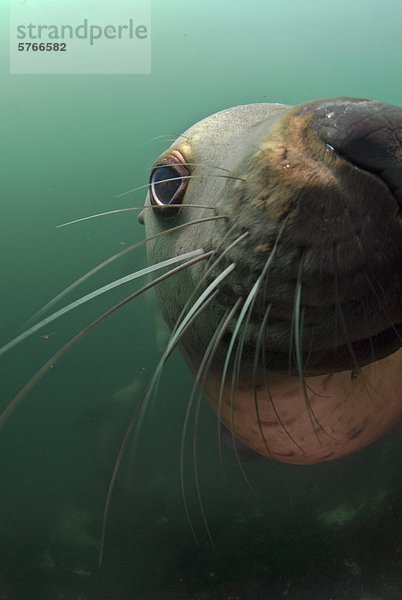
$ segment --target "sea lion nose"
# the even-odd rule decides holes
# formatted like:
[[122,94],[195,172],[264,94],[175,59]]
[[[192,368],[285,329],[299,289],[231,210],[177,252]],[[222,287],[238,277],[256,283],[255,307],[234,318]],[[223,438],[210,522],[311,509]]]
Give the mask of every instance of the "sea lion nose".
[[338,153],[343,158],[358,167],[376,175],[384,181],[394,195],[402,210],[402,109],[397,107],[373,101],[357,99],[339,99],[326,101],[318,101],[314,108],[311,126],[314,132]]

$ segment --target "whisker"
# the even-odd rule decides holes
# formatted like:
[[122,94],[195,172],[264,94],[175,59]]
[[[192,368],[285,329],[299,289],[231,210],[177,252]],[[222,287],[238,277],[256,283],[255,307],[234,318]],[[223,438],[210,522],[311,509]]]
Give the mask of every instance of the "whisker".
[[[203,387],[214,357],[228,327],[239,307],[241,301],[240,297],[230,311],[226,313],[221,321],[221,327],[217,329],[199,367],[193,386],[188,404],[188,408],[186,412],[185,423],[183,427],[181,454],[181,481],[183,498],[186,509],[187,518],[191,520],[188,509],[188,504],[185,497],[184,474],[184,443],[191,407],[196,391],[198,387]],[[198,422],[198,418],[194,425],[194,429],[196,434]],[[218,429],[220,432],[220,421],[218,415]],[[196,472],[196,461],[195,464],[195,474],[196,480],[198,476]],[[208,528],[205,520],[203,521],[208,532]],[[210,539],[213,545],[212,537],[209,535]],[[201,496],[199,490],[199,503]],[[195,451],[193,449],[193,458]],[[200,489],[198,484],[197,488]]]
[[193,306],[189,312],[172,334],[172,337],[170,343],[175,343],[175,338],[180,336],[181,331],[186,324],[188,320],[192,315],[192,311],[195,310],[220,283],[226,277],[232,272],[236,265],[232,263],[219,275],[215,279],[204,291],[200,296]]
[[304,369],[302,355],[302,337],[304,313],[304,307],[301,311],[301,296],[302,288],[301,277],[303,265],[303,258],[301,258],[299,268],[298,276],[296,284],[295,296],[293,313],[294,317],[294,342],[296,362],[300,382],[306,407],[313,430],[318,442],[322,444],[318,434],[319,429],[323,429],[313,411],[309,397],[307,392],[304,374]]
[[[271,252],[262,270],[258,283],[257,289],[248,311],[247,320],[238,349],[241,348],[240,357],[244,343],[245,333],[247,329],[247,324],[251,316],[256,299],[263,281],[264,281],[263,302],[265,304],[267,294],[268,278],[269,272],[280,240],[287,223],[288,217],[286,217],[279,231]],[[259,356],[259,350],[256,350],[255,359],[253,366],[253,385],[256,413],[258,424],[263,441],[269,456],[270,454],[262,427],[259,410],[256,388],[256,378]],[[265,327],[270,307],[269,305],[264,315],[263,325],[260,329],[257,344],[260,339],[261,330],[265,332]],[[257,495],[247,478],[241,464],[237,453],[237,460],[245,479],[253,493]],[[269,396],[275,412],[276,410],[269,390]],[[231,402],[231,413],[233,413],[233,402]],[[234,423],[232,423],[232,437],[234,429]],[[266,374],[264,371],[265,380],[266,382]],[[233,389],[233,380],[232,382],[232,391]],[[239,363],[237,371],[240,367]],[[233,374],[236,372],[234,368]],[[239,385],[236,382],[236,387]],[[234,448],[235,445],[233,440]]]
[[[235,267],[234,262],[218,275],[214,280],[201,294],[188,312],[185,317],[180,314],[176,324],[172,331],[165,353],[169,356],[171,352],[170,347],[174,348],[177,344],[177,340],[181,338],[184,329],[188,326],[188,322],[192,319],[194,314],[206,300],[211,293],[214,292],[223,279],[229,275]],[[208,256],[212,255],[214,251],[209,251]]]
[[164,134],[156,136],[150,138],[144,142],[143,141],[143,145],[145,145],[154,141],[156,141],[160,139],[164,139],[168,138],[173,140],[171,141],[175,141],[181,138],[188,140],[190,138],[189,137],[182,134],[172,133],[168,133],[170,134]]
[[[266,349],[264,345],[262,348],[262,366],[264,378],[264,386],[275,415],[278,421],[289,438],[302,453],[305,454],[303,447],[298,443],[287,428],[277,408],[273,398],[269,384],[267,363],[266,362]],[[265,314],[263,323],[268,317],[269,310],[269,305]],[[261,432],[264,440],[264,444],[269,453],[269,448],[266,443],[264,434]],[[264,329],[266,329],[266,322],[264,325]],[[256,410],[258,410],[258,406],[256,406]],[[260,328],[263,329],[263,326]]]
[[[202,278],[198,281],[185,304],[178,318],[177,322],[178,324],[185,313],[186,313],[191,303],[195,297],[199,290],[207,279],[207,278],[213,270],[227,255],[234,247],[248,236],[250,232],[246,232],[241,235],[235,240],[226,248],[207,269]],[[210,261],[216,255],[217,250],[215,250],[212,255]]]
[[307,387],[304,375],[304,369],[302,351],[302,338],[304,314],[304,308],[301,307],[301,301],[302,283],[301,278],[303,266],[303,256],[300,261],[298,276],[296,284],[295,296],[293,312],[294,316],[294,340],[296,363],[298,373],[302,391],[306,407],[312,428],[318,442],[322,445],[319,435],[319,431],[322,430],[331,440],[336,440],[323,426],[319,421],[314,411],[307,391]]
[[[224,386],[231,356],[236,339],[244,317],[248,310],[249,305],[251,305],[251,311],[263,280],[265,283],[264,298],[266,290],[268,274],[274,259],[279,243],[288,221],[289,215],[284,219],[274,243],[271,253],[266,262],[259,277],[255,283],[246,300],[241,311],[236,325],[233,331],[231,339],[228,348],[222,372],[221,382],[218,403],[218,416],[220,420],[222,406]],[[218,431],[218,438],[219,458],[222,472],[223,472],[222,449],[222,444],[220,426],[219,422]]]
[[[375,406],[375,402],[370,393],[370,389],[377,394],[378,392],[363,373],[358,362],[349,334],[345,320],[339,293],[337,273],[337,268],[335,271],[335,307],[336,315],[339,320],[342,332],[351,357],[355,366],[356,373],[361,377],[366,389],[367,395],[373,406]],[[358,247],[364,252],[363,248],[361,245],[359,236],[355,236],[358,241]],[[337,267],[338,264],[338,259],[337,254],[334,254],[334,262]],[[347,207],[346,212],[352,227],[352,222]],[[367,283],[370,283],[369,279]]]
[[[154,205],[150,204],[148,205],[143,205],[139,207],[127,207],[119,209],[114,209],[112,210],[83,217],[58,225],[54,228],[58,229],[85,221],[93,219],[120,213],[134,211],[141,211],[145,209],[150,209],[155,210],[166,208],[166,205]],[[197,204],[169,204],[169,208],[197,208],[209,210],[215,210],[214,206],[201,205]]]
[[[170,178],[165,179],[157,181],[154,185],[158,185],[164,183],[174,181],[181,181],[187,179],[201,179],[206,177],[206,175],[190,175],[186,176],[182,176]],[[129,194],[149,187],[149,183],[143,185],[126,191],[119,194],[114,197],[119,198]],[[245,183],[246,179],[239,177],[229,175],[213,174],[209,176],[211,177],[229,179],[234,180],[244,181]]]
[[[306,359],[304,363],[304,369],[307,371],[308,364],[313,350],[314,345],[313,336],[313,327],[311,330],[310,346]],[[315,390],[306,382],[305,384],[308,391],[312,393],[317,397],[329,399],[332,396],[329,394],[324,394],[320,393]]]
[[28,325],[33,322],[68,294],[100,270],[131,251],[144,245],[151,241],[193,225],[208,222],[227,219],[227,215],[216,215],[218,216],[207,217],[194,220],[162,231],[127,247],[115,254],[96,266],[78,279],[57,295],[31,317],[26,324]]
[[[268,375],[268,370],[266,358],[266,347],[262,345],[263,341],[263,337],[266,338],[266,333],[268,318],[271,307],[269,303],[264,314],[257,341],[256,347],[255,358],[253,368],[253,383],[254,397],[257,419],[261,435],[268,454],[270,457],[270,450],[263,430],[261,424],[256,388],[256,376],[258,365],[259,356],[261,355],[265,390],[275,415],[279,423],[289,438],[299,449],[303,453],[305,453],[303,448],[298,444],[296,440],[288,430],[280,415],[273,398],[269,384]],[[263,297],[263,305],[265,305],[268,290],[269,272],[269,264],[267,270],[265,278]],[[276,251],[278,240],[273,249],[273,253]],[[292,327],[291,332],[292,335]]]
[[204,260],[210,256],[210,251],[191,259],[184,264],[177,267],[161,275],[115,305],[93,321],[79,332],[65,344],[45,363],[21,389],[17,394],[0,413],[0,429],[11,415],[19,404],[26,396],[29,392],[58,361],[87,334],[98,325],[120,309],[149,289],[180,271],[202,260]]
[[[262,347],[263,337],[266,337],[266,333],[267,321],[271,307],[270,303],[265,310],[256,344],[256,349],[253,363],[252,382],[252,386],[254,397],[254,401],[257,420],[261,436],[265,447],[269,457],[271,457],[271,452],[268,445],[261,422],[260,415],[256,384],[257,380],[257,372],[260,354],[262,351],[265,356],[265,348]],[[265,379],[267,382],[267,376],[265,370],[265,365],[263,360],[263,370]],[[271,397],[270,392],[268,397]]]
[[203,249],[197,249],[150,266],[123,277],[96,290],[87,294],[79,299],[71,303],[42,320],[12,340],[0,349],[0,357],[31,335],[55,320],[85,303],[115,288],[142,276],[184,260],[197,256],[204,255]]
[[240,331],[240,335],[239,342],[236,349],[236,353],[232,373],[232,378],[230,394],[230,415],[232,442],[237,463],[240,471],[247,485],[255,497],[258,499],[259,497],[257,493],[248,478],[240,459],[236,443],[235,428],[235,401],[237,396],[240,373],[241,360],[244,346],[245,337],[250,318],[255,300],[259,290],[259,286],[257,286],[252,301],[251,301],[247,311],[246,318],[242,331]]
[[366,388],[367,395],[373,406],[375,406],[375,402],[372,397],[370,393],[370,389],[376,393],[378,393],[377,391],[371,383],[366,377],[363,373],[358,362],[356,355],[354,351],[345,320],[341,304],[339,300],[339,294],[336,280],[336,284],[335,297],[336,301],[335,305],[338,312],[339,320],[343,334],[345,338],[348,349],[354,364],[355,364],[356,373],[361,377],[364,384]]
[[[262,334],[266,337],[266,328],[268,316],[272,305],[269,304],[266,309],[264,315],[257,340],[255,356],[253,366],[252,383],[256,413],[259,428],[264,444],[264,445],[270,457],[270,451],[262,428],[259,409],[256,387],[256,381],[258,364],[262,340]],[[273,260],[281,237],[287,222],[288,216],[284,222],[279,232],[271,253],[268,258],[261,274],[264,284],[262,304],[265,305],[268,291],[269,271]],[[266,358],[265,346],[264,348],[262,357],[263,361],[263,370],[265,387],[275,413],[280,423],[282,424],[273,401],[267,380],[266,365],[265,357]]]
[[[227,173],[231,172],[229,169],[219,166],[207,163],[187,162],[180,162],[180,165],[189,166],[195,166],[209,168],[215,169],[223,171]],[[161,164],[160,166],[166,166],[162,164]],[[156,168],[159,166],[157,165],[154,167]],[[152,164],[149,169],[152,168]]]
[[[218,420],[218,443],[219,457],[222,473],[223,471],[222,446],[220,424],[221,420],[223,399],[225,382],[227,377],[231,356],[235,345],[240,328],[250,305],[256,293],[257,293],[261,278],[261,275],[254,284],[243,305],[233,331],[229,344],[222,371],[219,395],[217,408]],[[231,424],[233,427],[232,416],[232,409],[231,412]]]
[[[225,323],[228,323],[227,311],[217,329],[211,339],[200,364],[189,398],[183,424],[180,453],[180,476],[182,496],[186,517],[193,535],[198,545],[199,543],[198,538],[195,532],[192,521],[185,490],[184,460],[185,454],[185,440],[192,407],[195,396],[200,387],[200,384],[204,382],[207,370],[209,367],[219,344],[219,340],[223,337]],[[193,453],[194,471],[199,505],[205,528],[212,545],[214,545],[213,539],[207,521],[200,491],[198,472],[196,458],[196,443],[194,439],[193,444]],[[195,431],[194,438],[196,438],[197,425],[195,421],[194,425]],[[197,423],[198,421],[198,410],[197,412]]]
[[233,262],[208,286],[194,304],[184,319],[172,334],[165,350],[156,368],[153,376],[146,392],[141,401],[141,406],[137,411],[136,407],[125,435],[116,460],[109,486],[106,498],[102,522],[102,527],[99,557],[99,567],[102,562],[108,513],[115,484],[120,466],[125,454],[126,448],[131,435],[142,414],[143,417],[149,399],[158,380],[161,372],[168,358],[188,328],[193,324],[195,320],[215,298],[219,292],[218,287],[222,280],[236,267]]
[[124,207],[126,208],[115,209],[78,218],[55,226],[55,229],[59,229],[75,224],[97,218],[107,216],[114,214],[119,214],[125,212],[138,211],[143,209],[143,207]]
[[171,135],[163,135],[159,136],[156,136],[146,141],[142,144],[144,146],[151,143],[152,142],[160,140],[163,140],[164,143],[174,143],[177,139],[177,138]]
[[[176,340],[174,344],[169,344],[162,356],[155,370],[154,374],[148,387],[140,401],[136,406],[131,417],[128,427],[126,431],[117,456],[110,481],[105,501],[102,522],[98,562],[98,567],[101,567],[103,559],[105,544],[107,523],[111,502],[119,471],[126,452],[127,447],[132,435],[135,430],[138,432],[137,426],[140,420],[140,418],[144,416],[147,405],[164,365],[182,336],[198,317],[211,303],[215,298],[219,291],[215,290],[205,302],[195,310],[191,318],[182,330],[180,335]],[[196,541],[197,539],[195,532],[190,522],[191,529]]]
[[[356,357],[346,324],[341,303],[339,299],[339,292],[337,282],[337,278],[335,282],[336,290],[335,288],[336,298],[336,309],[338,312],[339,317],[343,334],[345,338],[348,349],[356,368],[356,373],[360,375],[365,385],[367,394],[374,407],[376,402],[371,398],[369,387],[377,394],[378,392],[367,378],[362,372]],[[366,254],[360,238],[355,232],[353,221],[350,214],[349,207],[345,205],[344,209],[350,225],[350,231],[363,259],[366,260]],[[367,275],[365,276],[374,294],[377,295],[373,288]],[[399,339],[401,339],[394,323],[392,326]],[[386,295],[380,283],[380,288],[383,292],[386,305]],[[335,254],[335,264],[337,264],[338,260],[337,254]],[[385,312],[383,313],[387,316]]]
[[[201,381],[201,387],[203,386],[211,366],[214,357],[226,331],[241,303],[240,297],[235,304],[225,317],[221,327],[211,349],[209,357],[203,369],[199,368],[199,373],[203,371]],[[198,478],[196,467],[195,438],[198,425],[198,410],[196,413],[196,418],[194,422],[194,430],[195,432],[193,442],[194,451],[193,454],[194,459],[196,482]],[[220,426],[219,414],[218,417],[218,425]],[[200,489],[198,483],[197,489]],[[199,492],[199,498],[200,496],[200,490]]]
[[294,310],[292,313],[291,320],[289,338],[288,362],[288,375],[291,376],[293,371],[294,346],[294,332],[295,328],[294,317]]

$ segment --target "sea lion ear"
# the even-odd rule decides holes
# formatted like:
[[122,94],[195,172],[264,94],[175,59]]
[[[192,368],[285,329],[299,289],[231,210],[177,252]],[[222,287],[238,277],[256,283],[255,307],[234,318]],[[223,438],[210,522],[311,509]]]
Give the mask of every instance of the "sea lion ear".
[[143,210],[138,214],[137,219],[140,224],[144,225],[144,210]]

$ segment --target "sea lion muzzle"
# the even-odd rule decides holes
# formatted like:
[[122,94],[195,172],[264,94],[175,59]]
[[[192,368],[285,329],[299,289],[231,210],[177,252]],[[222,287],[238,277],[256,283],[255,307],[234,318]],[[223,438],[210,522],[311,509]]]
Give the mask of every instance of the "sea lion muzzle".
[[356,166],[377,176],[386,184],[399,203],[400,210],[402,207],[402,112],[400,108],[373,101],[348,99],[344,101],[311,103],[308,109],[302,107],[300,114],[307,113],[313,111],[311,126],[314,132],[326,143],[333,147],[339,155]]
[[[395,195],[383,179],[392,180],[395,189],[402,163],[397,161],[399,148],[395,142],[398,131],[402,136],[402,127],[381,131],[378,125],[387,109],[376,103],[342,100],[312,103],[292,110],[255,141],[258,150],[253,149],[232,172],[247,182],[227,181],[225,197],[231,196],[224,209],[229,216],[228,226],[235,222],[235,233],[245,230],[249,231],[246,253],[242,248],[230,257],[239,266],[226,283],[225,292],[229,297],[235,288],[245,296],[250,289],[256,272],[261,272],[285,219],[287,223],[271,265],[266,288],[255,303],[245,344],[245,358],[252,354],[259,325],[268,304],[271,324],[266,337],[267,359],[273,370],[289,369],[289,351],[292,341],[296,282],[300,279],[303,314],[302,348],[304,371],[310,374],[364,366],[375,357],[380,359],[400,347],[402,311],[402,235],[400,206]],[[376,144],[376,154],[382,153],[379,147],[384,142],[383,159],[375,164],[382,177],[366,169],[375,161],[376,155],[365,150],[364,139],[369,136],[372,145]],[[402,122],[402,110],[393,108],[394,122]],[[389,164],[397,163],[391,178]],[[366,113],[374,110],[373,123]],[[360,163],[358,167],[359,143],[362,148]],[[325,118],[332,124],[327,129]]]
[[[401,356],[402,322],[402,225],[401,196],[402,170],[402,109],[367,100],[341,98],[332,100],[318,100],[295,107],[268,104],[239,106],[213,115],[189,129],[154,165],[180,164],[179,168],[172,166],[174,178],[183,174],[183,183],[171,186],[176,212],[156,209],[143,212],[148,236],[187,221],[189,228],[148,245],[151,263],[199,247],[221,258],[210,268],[200,265],[159,286],[158,293],[163,314],[172,329],[196,287],[207,288],[230,264],[235,266],[219,286],[219,295],[182,338],[180,346],[192,370],[196,372],[223,317],[237,303],[247,307],[247,316],[239,323],[239,315],[228,325],[217,346],[204,385],[207,396],[225,423],[241,440],[263,454],[291,462],[312,462],[341,456],[364,446],[395,424],[402,416],[402,367]],[[190,221],[205,216],[207,207],[226,220],[190,227]],[[378,413],[370,409],[370,389],[374,390]],[[163,198],[169,208],[169,194]]]

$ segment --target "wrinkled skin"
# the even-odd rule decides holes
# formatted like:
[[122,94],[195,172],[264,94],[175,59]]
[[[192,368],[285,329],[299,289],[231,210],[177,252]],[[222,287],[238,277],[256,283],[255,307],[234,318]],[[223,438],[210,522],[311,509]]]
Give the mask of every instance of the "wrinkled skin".
[[[196,249],[215,252],[214,259],[243,235],[211,270],[202,261],[159,284],[157,290],[161,311],[170,328],[174,327],[189,298],[191,306],[204,288],[232,263],[235,267],[218,287],[219,293],[187,331],[179,345],[193,373],[197,373],[209,343],[225,315],[239,300],[239,308],[219,340],[203,385],[206,396],[226,427],[240,440],[264,456],[291,463],[310,463],[334,459],[355,452],[382,436],[402,419],[402,272],[402,109],[366,100],[338,99],[316,101],[295,107],[273,104],[244,105],[217,113],[188,129],[154,164],[179,156],[191,178],[187,180],[181,209],[145,209],[142,216],[148,236],[193,220],[215,215],[227,215],[225,219],[191,225],[148,244],[149,260],[153,263]],[[233,353],[228,352],[241,308],[260,275],[262,282],[233,344]],[[226,359],[228,364],[225,381],[221,381]],[[237,349],[241,359],[233,372]],[[191,295],[201,280],[196,296]]]

